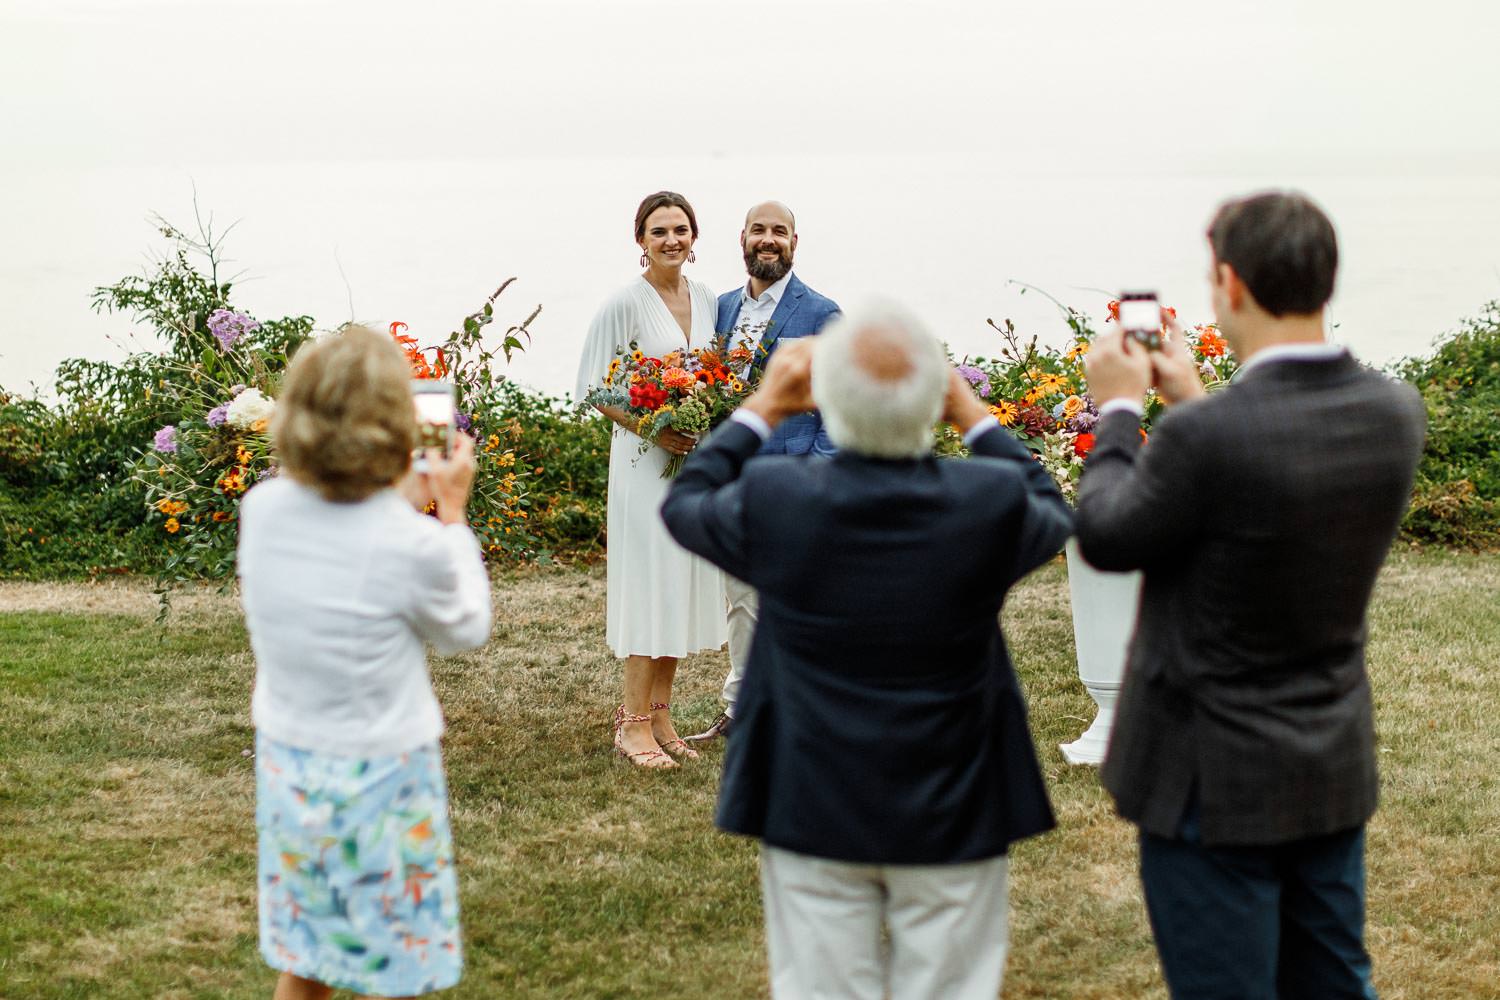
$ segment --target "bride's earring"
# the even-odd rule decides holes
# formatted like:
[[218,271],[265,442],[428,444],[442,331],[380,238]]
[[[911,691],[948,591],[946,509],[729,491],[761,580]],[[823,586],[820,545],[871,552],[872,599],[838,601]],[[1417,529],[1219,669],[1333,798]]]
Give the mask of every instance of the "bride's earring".
[[647,253],[643,250],[643,251],[639,260],[639,265],[643,268],[647,266],[648,260]]
[[695,251],[690,250],[689,254],[687,258],[687,262],[692,263],[696,261],[696,256]]

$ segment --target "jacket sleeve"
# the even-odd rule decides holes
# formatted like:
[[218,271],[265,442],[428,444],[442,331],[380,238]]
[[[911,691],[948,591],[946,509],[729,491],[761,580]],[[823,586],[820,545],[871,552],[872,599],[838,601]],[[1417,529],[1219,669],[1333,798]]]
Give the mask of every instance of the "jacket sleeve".
[[1174,409],[1155,426],[1149,443],[1143,442],[1137,417],[1127,412],[1108,413],[1096,424],[1096,442],[1088,456],[1080,483],[1077,525],[1079,550],[1090,564],[1101,570],[1120,572],[1141,569],[1179,551],[1198,534],[1202,506],[1199,497],[1201,479],[1196,473],[1190,420],[1183,420],[1189,410],[1202,403],[1190,403]]
[[423,516],[422,540],[412,570],[410,615],[415,630],[441,656],[483,646],[490,636],[493,615],[490,585],[477,539],[466,524],[440,525]]
[[1058,553],[1073,530],[1073,513],[1052,478],[1026,447],[996,425],[971,441],[971,452],[976,455],[1014,463],[1021,476],[1025,498],[1025,510],[1010,579],[1019,579]]
[[669,532],[678,543],[739,579],[750,581],[748,533],[745,526],[744,484],[739,478],[745,463],[760,449],[761,441],[755,431],[730,420],[717,429],[699,449],[692,453],[671,485],[662,506],[661,515]]

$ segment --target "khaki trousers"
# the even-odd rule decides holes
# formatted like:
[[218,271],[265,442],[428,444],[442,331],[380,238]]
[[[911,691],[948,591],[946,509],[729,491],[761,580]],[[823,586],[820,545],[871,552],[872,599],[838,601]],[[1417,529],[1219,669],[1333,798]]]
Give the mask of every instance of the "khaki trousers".
[[[973,1000],[994,1000],[999,995],[1008,943],[1008,860],[1004,857],[947,865],[864,865],[817,858],[762,845],[761,875],[772,992],[774,1000]],[[882,927],[888,930],[888,941],[882,941]]]
[[726,574],[725,579],[725,593],[728,606],[727,619],[728,648],[730,664],[730,670],[725,680],[721,694],[726,704],[725,712],[733,718],[733,709],[744,673],[758,617],[758,597],[755,588]]

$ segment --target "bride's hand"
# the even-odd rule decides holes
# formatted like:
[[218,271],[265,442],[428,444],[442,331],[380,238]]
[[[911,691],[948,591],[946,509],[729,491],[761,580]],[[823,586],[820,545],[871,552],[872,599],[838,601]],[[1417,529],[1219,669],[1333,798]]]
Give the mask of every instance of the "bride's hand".
[[696,438],[680,432],[668,426],[657,434],[656,443],[670,453],[676,455],[687,455],[698,443]]

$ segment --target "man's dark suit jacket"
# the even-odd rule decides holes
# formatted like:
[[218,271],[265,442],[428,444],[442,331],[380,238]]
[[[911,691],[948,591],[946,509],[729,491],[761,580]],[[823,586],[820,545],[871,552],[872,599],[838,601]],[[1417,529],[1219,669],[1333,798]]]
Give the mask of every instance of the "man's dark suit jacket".
[[1023,698],[998,625],[997,615],[1011,584],[1056,553],[1070,532],[1071,514],[1052,481],[1022,445],[997,427],[975,438],[972,460],[878,460],[843,452],[821,462],[755,456],[761,444],[754,431],[730,421],[693,454],[671,487],[661,513],[678,542],[759,590],[760,616],[726,752],[717,816],[718,826],[790,851],[851,862],[897,864],[951,863],[998,856],[1012,841],[1050,829],[1054,823],[1030,737]]
[[[815,334],[840,312],[838,305],[831,299],[813,290],[792,273],[766,329],[761,334],[757,364],[765,365],[780,339],[792,339]],[[817,412],[789,416],[775,428],[771,437],[759,450],[762,455],[782,454],[801,455],[811,454],[830,455],[835,451]],[[719,295],[715,331],[720,334],[731,334],[739,321],[745,285]]]
[[1114,412],[1100,420],[1080,485],[1078,540],[1082,554],[1100,570],[1145,570],[1141,605],[1102,779],[1123,815],[1157,836],[1174,837],[1194,787],[1200,807],[1203,842],[1208,845],[1268,845],[1355,828],[1372,816],[1377,798],[1373,711],[1365,665],[1366,609],[1376,578],[1407,505],[1426,423],[1421,399],[1410,387],[1363,368],[1345,353],[1334,360],[1268,360],[1217,394],[1172,409],[1143,447],[1134,415]]

